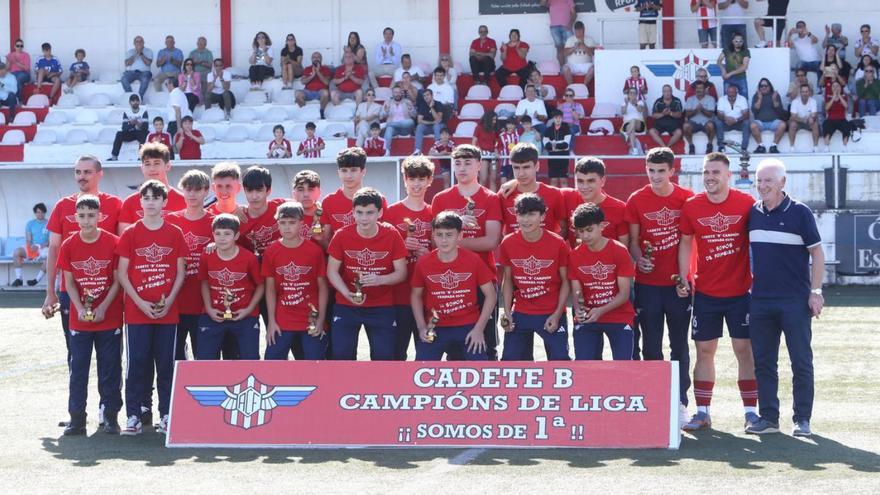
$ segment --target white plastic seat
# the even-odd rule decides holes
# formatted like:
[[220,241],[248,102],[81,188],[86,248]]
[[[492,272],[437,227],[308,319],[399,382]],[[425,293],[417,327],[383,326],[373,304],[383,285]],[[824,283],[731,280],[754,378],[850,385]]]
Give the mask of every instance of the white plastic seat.
[[486,85],[481,85],[477,84],[470,87],[466,96],[466,100],[489,100],[492,96],[490,87]]
[[8,130],[3,136],[2,141],[0,141],[0,144],[5,145],[20,145],[25,143],[26,139],[24,132],[16,129],[17,130]]
[[502,118],[506,119],[515,116],[516,112],[516,105],[512,103],[503,102],[498,104],[497,104],[494,110],[499,117],[500,120]]
[[328,120],[344,121],[353,119],[355,111],[351,106],[345,105],[335,105],[329,104],[325,109],[325,118]]
[[198,119],[199,122],[208,123],[218,123],[224,120],[225,116],[224,111],[218,107],[214,106],[204,111],[200,119]]
[[112,105],[112,101],[109,95],[102,93],[96,93],[89,97],[88,106],[93,107],[104,107]]
[[349,128],[344,124],[337,122],[327,124],[318,135],[324,139],[336,139],[348,137],[349,133]]
[[254,140],[259,141],[264,141],[268,142],[274,138],[274,134],[273,130],[274,126],[273,124],[265,124],[259,128],[256,135]]
[[36,115],[32,112],[28,111],[22,111],[15,114],[14,121],[10,125],[17,126],[26,126],[33,125],[37,123]]
[[498,100],[514,101],[518,101],[523,99],[523,91],[521,87],[517,85],[509,85],[502,87],[499,93]]
[[34,94],[29,97],[25,106],[25,107],[36,108],[45,108],[49,106],[49,99],[47,95],[42,94]]
[[[46,126],[56,126],[66,124],[68,120],[65,112],[57,112],[49,111],[41,125]],[[5,123],[5,117],[4,119],[2,123]]]
[[248,106],[257,106],[262,105],[266,103],[266,93],[263,91],[250,91],[246,93],[246,94],[241,104]]
[[557,94],[554,86],[548,84],[544,84],[541,89],[546,91],[546,96],[543,98],[546,100],[554,100],[557,98]]
[[95,142],[98,144],[113,144],[117,130],[112,128],[108,128],[104,127],[99,133]]
[[610,135],[614,134],[615,130],[613,124],[610,120],[604,119],[598,119],[592,121],[587,132],[588,135]]
[[298,123],[291,127],[293,128],[288,129],[287,135],[289,140],[294,141],[301,141],[306,139],[307,135],[305,131],[305,123]]
[[0,125],[5,125],[6,123],[6,117],[4,113],[0,112]]
[[230,126],[223,138],[224,142],[236,143],[248,141],[249,139],[249,135],[246,127],[242,126],[234,125],[236,126]]
[[56,105],[57,108],[74,108],[79,106],[80,102],[78,97],[74,94],[65,94],[67,93],[61,95]]
[[617,115],[618,110],[618,106],[613,103],[605,102],[597,102],[592,110],[591,117],[613,117]]
[[95,125],[98,121],[98,117],[97,113],[93,110],[89,109],[82,109],[76,113],[74,123],[76,125]]
[[272,93],[272,99],[273,103],[281,105],[289,105],[294,104],[295,100],[295,90],[288,90],[280,89]]
[[103,123],[107,125],[117,126],[122,124],[123,117],[126,111],[120,108],[113,108],[107,115],[104,119]]
[[481,104],[472,102],[464,104],[459,112],[459,118],[466,120],[477,120],[481,118],[485,112],[484,108]]
[[38,145],[49,145],[57,143],[57,136],[55,131],[46,129],[38,129],[31,144]]
[[150,92],[146,94],[148,102],[151,106],[164,108],[167,107],[168,101],[168,93],[163,90],[158,92]]
[[88,142],[88,135],[86,131],[82,129],[73,129],[67,133],[65,139],[64,144],[72,145],[81,144]]
[[242,107],[238,106],[232,110],[231,117],[231,121],[237,123],[251,123],[257,120],[256,112],[252,108]]
[[98,82],[106,84],[117,84],[120,80],[120,74],[117,72],[113,72],[107,71],[103,72],[99,75]]
[[204,138],[206,143],[210,143],[216,140],[216,133],[214,127],[202,127],[197,129],[202,133],[202,137]]
[[287,112],[282,108],[275,106],[273,106],[266,111],[263,116],[261,120],[264,122],[273,123],[280,123],[287,120]]
[[574,92],[576,100],[577,99],[589,98],[589,92],[588,88],[585,84],[579,83],[568,84],[567,89],[570,89]]
[[477,122],[471,121],[463,121],[458,123],[454,133],[454,137],[465,137],[472,138],[477,125]]
[[392,98],[393,94],[393,90],[388,87],[380,87],[375,89],[375,100],[383,102]]
[[538,71],[543,75],[559,75],[560,71],[560,67],[557,60],[546,60],[538,62],[537,67]]
[[321,117],[320,112],[320,105],[310,105],[308,104],[301,108],[295,106],[292,117],[292,120],[303,122],[314,121],[320,120]]

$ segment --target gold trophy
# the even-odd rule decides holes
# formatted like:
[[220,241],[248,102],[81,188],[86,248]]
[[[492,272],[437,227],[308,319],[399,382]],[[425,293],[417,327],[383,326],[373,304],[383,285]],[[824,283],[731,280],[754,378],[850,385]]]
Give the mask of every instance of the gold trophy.
[[466,207],[466,215],[470,216],[474,216],[476,205],[472,198],[468,197],[467,199],[466,197],[467,202]]
[[643,251],[644,257],[653,262],[653,255],[654,249],[649,240],[644,240],[642,244],[643,246]]
[[582,323],[581,315],[586,315],[585,300],[582,292],[577,292],[577,304],[578,306],[575,311],[575,319]]
[[316,324],[319,313],[317,309],[313,304],[309,303],[309,310],[307,330],[308,335],[313,336],[317,336],[319,333]]
[[228,288],[224,288],[222,292],[222,303],[224,307],[223,320],[228,321],[233,319],[233,314],[231,308],[232,304],[234,300],[234,296]]
[[410,237],[408,236],[415,234],[416,230],[417,230],[416,226],[409,217],[403,219],[404,223],[408,226],[407,227],[406,237]]
[[362,284],[360,279],[361,275],[359,272],[355,272],[355,277],[353,283],[355,290],[351,298],[353,303],[359,305],[364,303],[365,297],[362,291]]
[[436,333],[435,329],[440,320],[439,315],[435,309],[431,309],[431,317],[427,325],[427,329],[425,339],[429,342],[434,342],[436,337]]
[[162,294],[159,301],[157,303],[153,304],[153,310],[159,312],[160,312],[165,309],[166,303],[165,295],[163,294]]
[[506,312],[501,314],[499,318],[499,323],[503,330],[508,333],[514,331],[514,325],[512,321],[508,316]]
[[323,210],[320,202],[316,202],[316,207],[313,218],[311,229],[311,233],[314,235],[321,235],[323,232],[323,228],[320,219],[323,213]]
[[680,290],[685,291],[689,290],[688,286],[684,279],[678,274],[671,275],[671,280],[676,284],[676,288]]
[[85,312],[82,319],[89,322],[94,321],[95,315],[93,309],[93,305],[96,299],[96,295],[92,291],[88,289],[84,289],[82,299],[85,308]]

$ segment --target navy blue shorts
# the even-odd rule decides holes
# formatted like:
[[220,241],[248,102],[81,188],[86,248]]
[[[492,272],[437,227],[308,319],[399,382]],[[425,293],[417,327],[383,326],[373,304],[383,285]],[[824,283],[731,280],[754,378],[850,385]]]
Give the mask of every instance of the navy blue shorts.
[[706,341],[718,339],[723,336],[723,323],[726,321],[729,334],[731,338],[744,339],[750,338],[749,327],[749,315],[750,293],[740,296],[723,298],[708,296],[697,291],[694,296],[693,305],[692,329],[691,334],[693,341]]

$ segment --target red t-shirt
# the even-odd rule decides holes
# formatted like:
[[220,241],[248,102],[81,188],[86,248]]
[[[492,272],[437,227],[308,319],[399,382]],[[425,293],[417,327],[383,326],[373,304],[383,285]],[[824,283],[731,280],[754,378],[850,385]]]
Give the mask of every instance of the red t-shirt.
[[[846,112],[848,99],[846,95],[841,95],[843,101],[835,101],[826,112],[826,116],[827,120],[846,120]],[[829,102],[833,96],[830,91],[826,91],[825,96],[825,103]]]
[[[431,249],[431,222],[433,218],[430,205],[425,204],[423,209],[419,211],[410,210],[402,201],[391,205],[383,215],[383,220],[396,228],[404,239],[409,236],[416,238],[421,246]],[[394,287],[394,304],[399,305],[409,305],[411,288],[408,279]],[[407,260],[407,273],[411,275],[418,258],[412,251],[408,251]],[[409,232],[409,226],[404,219],[409,219],[415,232]]]
[[[486,221],[493,221],[502,222],[501,203],[497,195],[486,188],[481,186],[471,198],[475,204],[474,215],[478,223],[477,228],[465,226],[463,232],[465,238],[473,238],[485,236]],[[467,200],[459,191],[457,187],[454,186],[436,194],[433,199],[431,207],[434,216],[444,211],[453,211],[460,215],[466,215]],[[492,273],[496,272],[494,254],[494,250],[477,253],[484,261]]]
[[548,315],[554,312],[557,306],[560,288],[563,283],[567,283],[559,273],[560,267],[567,267],[568,263],[569,248],[563,239],[554,233],[544,231],[538,241],[530,242],[525,239],[520,231],[507,235],[500,244],[500,262],[501,266],[510,267],[514,286],[514,304],[513,308],[516,312],[531,315]]
[[474,50],[479,53],[489,53],[493,50],[497,50],[497,45],[495,40],[487,37],[485,40],[478,38],[474,39],[470,45],[470,49]]
[[[201,160],[201,146],[199,143],[185,135],[184,134],[178,153],[178,158],[182,160]],[[192,130],[193,136],[201,138],[202,134],[197,130]]]
[[456,259],[449,263],[442,262],[435,250],[417,262],[411,278],[411,285],[415,288],[424,288],[422,295],[426,319],[430,319],[432,309],[437,311],[439,318],[438,326],[445,327],[472,325],[479,319],[480,310],[477,301],[479,287],[494,280],[494,275],[476,253],[459,247]]
[[[620,236],[629,234],[628,225],[624,219],[626,207],[626,203],[618,199],[606,194],[605,198],[598,205],[603,212],[605,219],[608,224],[602,231],[602,236],[609,239],[618,240]],[[573,223],[572,218],[575,208],[585,202],[577,189],[566,188],[562,190],[566,206],[566,217],[569,222],[569,242],[571,247],[577,246],[579,242],[576,230]]]
[[[80,230],[76,218],[76,202],[79,196],[75,194],[60,199],[55,205],[48,219],[47,228],[48,232],[59,234],[63,241]],[[100,203],[98,228],[115,233],[117,228],[122,202],[118,197],[99,191],[98,196]]]
[[[144,226],[142,221],[138,221],[126,228],[120,237],[116,252],[119,256],[129,259],[127,274],[131,284],[140,297],[146,301],[153,303],[158,303],[163,295],[167,298],[170,293],[177,275],[177,267],[178,259],[185,259],[187,255],[187,246],[180,228],[165,221],[158,230],[151,230]],[[179,322],[178,297],[171,301],[172,306],[163,319],[152,319],[143,313],[126,293],[125,300],[125,322],[129,324],[174,324]]]
[[368,157],[380,157],[385,156],[385,141],[382,137],[377,137],[373,138],[372,136],[365,139],[364,144],[364,149]]
[[[344,227],[354,224],[353,209],[352,199],[346,197],[341,187],[340,188],[335,192],[328,196],[321,202],[322,208],[322,224],[330,226],[334,234]],[[384,196],[382,200],[383,208],[383,216],[386,209],[387,211],[387,203]]]
[[485,131],[482,126],[478,124],[474,131],[474,136],[477,140],[477,145],[482,151],[491,153],[495,151],[496,135],[494,131]]
[[[361,84],[356,83],[350,79],[346,79],[335,87],[341,92],[348,93],[352,93],[361,88]],[[365,67],[362,65],[354,64],[352,68],[352,77],[364,80],[365,76]],[[343,65],[335,69],[334,79],[339,79],[344,77],[346,69],[347,68]]]
[[[135,192],[126,198],[122,204],[122,208],[119,217],[119,223],[125,223],[132,224],[143,218],[143,212],[140,201],[140,192]],[[162,215],[166,215],[172,212],[182,210],[186,208],[186,203],[182,194],[173,188],[168,187],[168,199]]]
[[[322,82],[320,78],[314,76],[305,86],[306,89],[312,91],[316,91],[329,88],[329,84]],[[330,67],[322,65],[319,69],[319,72],[329,81],[333,74]],[[314,72],[314,65],[308,65],[303,70],[303,77],[310,77]]]
[[[340,275],[347,286],[354,290],[355,271],[362,273],[388,274],[394,271],[393,261],[400,259],[405,259],[408,254],[403,241],[396,228],[388,224],[379,222],[377,234],[371,238],[364,238],[357,231],[356,225],[343,228],[334,234],[327,251],[329,255],[341,262]],[[386,286],[374,286],[361,289],[366,298],[361,306],[366,307],[391,306],[394,304],[393,291]],[[336,304],[352,305],[342,294],[336,293]]]
[[172,145],[171,138],[170,134],[166,132],[158,133],[153,132],[148,135],[146,142],[159,142],[165,145],[169,150],[172,149]]
[[[629,224],[640,225],[639,243],[643,244],[645,240],[649,241],[653,249],[654,270],[648,274],[637,271],[635,280],[639,283],[660,286],[674,286],[671,276],[678,273],[678,246],[681,235],[679,230],[681,210],[686,200],[693,196],[693,192],[673,183],[673,192],[665,197],[657,195],[648,184],[632,194],[626,204],[625,221]],[[640,246],[643,252],[645,246]]]
[[[633,277],[635,273],[634,265],[627,248],[617,241],[613,240],[608,240],[604,248],[598,252],[594,252],[584,245],[579,246],[570,252],[569,258],[568,275],[569,280],[576,280],[580,282],[586,309],[603,306],[612,300],[620,291],[618,283],[618,277]],[[634,310],[628,299],[625,303],[606,313],[598,319],[597,323],[621,323],[632,324],[634,316]]]
[[275,215],[278,207],[286,201],[284,198],[274,198],[267,201],[267,208],[259,217],[250,217],[248,214],[248,221],[240,225],[240,235],[238,240],[238,244],[260,257],[270,244],[280,238],[277,221]]
[[[85,290],[89,290],[95,298],[91,308],[95,309],[105,301],[107,292],[114,283],[114,272],[117,266],[117,257],[115,253],[118,237],[100,228],[98,239],[91,243],[87,243],[78,235],[74,235],[63,241],[59,253],[58,265],[60,269],[72,274],[81,298],[85,297]],[[121,328],[123,323],[123,309],[122,288],[108,308],[103,322],[90,322],[80,321],[76,305],[70,304],[70,329],[78,331],[95,331],[117,329]]]
[[[224,290],[231,292],[233,296],[231,307],[232,312],[235,313],[247,307],[251,302],[254,291],[263,281],[258,260],[255,255],[246,249],[239,247],[238,252],[232,259],[228,260],[221,259],[217,251],[203,255],[199,268],[199,273],[198,277],[200,281],[208,281],[212,308],[219,311],[226,311],[223,302]],[[249,316],[259,316],[258,304]]]
[[[561,231],[559,222],[566,218],[566,213],[564,200],[562,194],[558,188],[539,182],[538,190],[535,193],[544,200],[546,208],[545,219],[541,226],[551,232],[559,234]],[[511,233],[519,229],[516,213],[514,205],[517,197],[522,194],[516,187],[513,192],[506,198],[502,195],[498,195],[501,202],[504,231],[505,234]]]
[[186,274],[183,285],[178,297],[180,314],[193,315],[199,315],[205,313],[201,293],[201,285],[198,277],[200,262],[205,247],[213,241],[212,223],[214,215],[207,213],[200,219],[193,221],[186,218],[183,210],[169,214],[166,218],[168,222],[180,228],[183,233],[187,248],[186,263]]
[[283,331],[306,331],[308,324],[309,303],[319,310],[317,279],[326,277],[326,264],[323,250],[315,243],[306,241],[294,248],[285,247],[280,241],[276,241],[267,248],[263,256],[261,273],[264,278],[273,280],[276,293],[275,320]]
[[694,236],[697,246],[697,274],[696,287],[699,292],[714,297],[729,297],[740,296],[747,293],[751,286],[751,275],[749,255],[748,221],[750,212],[756,200],[750,195],[732,188],[725,201],[719,204],[712,203],[705,193],[698,193],[683,205],[680,226],[681,233]]
[[[506,49],[506,57],[503,58],[503,67],[510,71],[516,71],[521,69],[529,63],[526,58],[522,57],[516,49],[507,44]],[[528,50],[530,47],[526,42],[520,41],[517,48],[524,48]]]

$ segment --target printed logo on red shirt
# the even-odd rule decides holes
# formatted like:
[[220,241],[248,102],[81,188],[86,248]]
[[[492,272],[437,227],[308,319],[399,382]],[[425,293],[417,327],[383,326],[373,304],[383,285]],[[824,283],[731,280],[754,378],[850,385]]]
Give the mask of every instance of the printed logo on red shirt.
[[227,267],[219,271],[209,271],[208,274],[211,278],[216,279],[221,286],[228,287],[233,286],[236,282],[243,279],[248,274],[244,272],[232,272]]
[[276,273],[284,276],[284,280],[290,282],[295,282],[300,280],[300,276],[308,273],[312,270],[310,266],[301,266],[297,265],[293,262],[290,262],[289,264],[276,268]]
[[546,260],[538,259],[531,255],[528,259],[510,259],[511,263],[515,266],[522,269],[525,274],[530,275],[538,275],[542,269],[550,267],[553,263],[553,260]]
[[97,276],[100,272],[100,270],[106,267],[110,264],[111,260],[97,260],[93,257],[89,257],[87,261],[75,261],[70,264],[75,268],[82,271],[89,276]]
[[668,226],[673,224],[681,215],[681,210],[671,210],[664,206],[661,210],[654,212],[643,214],[647,219],[655,221],[659,226]]
[[[409,234],[415,237],[421,237],[425,234],[431,231],[431,222],[425,222],[419,219],[414,219],[416,220],[411,220],[411,224],[415,227],[415,232],[409,232]],[[400,231],[404,232],[408,232],[409,225],[405,223],[400,223],[395,225]]]
[[278,224],[274,224],[270,226],[262,226],[247,233],[246,237],[252,242],[254,246],[262,246],[272,241],[274,233],[278,231]]
[[135,249],[135,253],[139,256],[144,257],[149,263],[157,263],[161,261],[163,257],[169,254],[173,251],[173,248],[169,247],[158,246],[155,242],[148,247]]
[[198,236],[189,231],[184,234],[184,239],[187,245],[190,252],[197,250],[199,246],[203,244],[207,244],[211,239],[207,237],[203,236]]
[[343,228],[352,225],[354,222],[353,212],[349,212],[344,214],[332,214],[333,219],[342,224]]
[[436,275],[428,275],[428,279],[435,283],[439,283],[445,289],[449,290],[458,288],[459,284],[467,280],[471,277],[472,273],[456,273],[449,269],[442,274]]
[[614,273],[616,266],[615,264],[604,264],[598,261],[594,265],[588,266],[580,266],[579,270],[586,275],[591,275],[596,280],[603,280],[607,279],[610,273]]
[[726,232],[729,228],[730,225],[738,223],[743,217],[739,215],[733,215],[727,216],[719,212],[714,215],[715,216],[698,218],[697,220],[702,226],[710,227],[712,231],[717,233]]
[[[463,216],[471,214],[466,207],[458,209],[452,209],[448,211],[453,211],[459,215],[459,216]],[[485,209],[474,208],[472,215],[476,218],[480,217],[485,213]]]
[[360,266],[373,266],[377,260],[383,259],[389,255],[389,251],[372,251],[367,248],[365,248],[359,251],[346,250],[345,252],[346,256],[357,260]]
[[[77,223],[77,219],[75,214],[73,215],[66,215],[65,218],[68,222],[75,223]],[[104,213],[100,213],[98,223],[101,223],[105,221],[105,220],[110,216]]]

